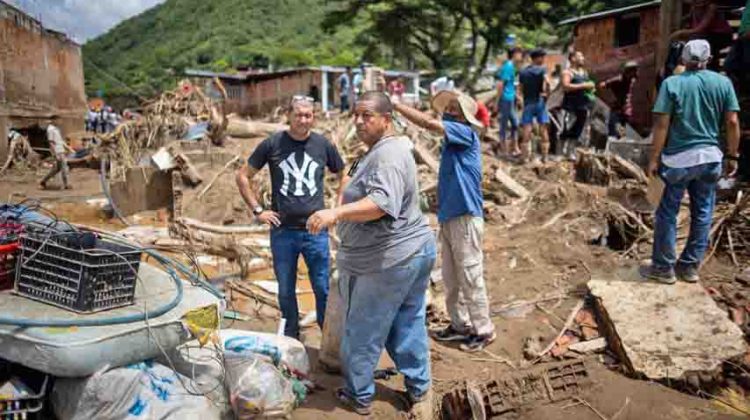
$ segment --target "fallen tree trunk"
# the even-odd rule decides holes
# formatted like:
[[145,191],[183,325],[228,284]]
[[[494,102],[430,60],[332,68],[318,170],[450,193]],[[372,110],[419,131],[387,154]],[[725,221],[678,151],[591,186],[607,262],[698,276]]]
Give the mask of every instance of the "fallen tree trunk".
[[268,136],[270,134],[288,129],[288,125],[248,120],[233,116],[228,117],[228,123],[225,131],[229,136],[240,138],[248,138]]
[[258,233],[268,232],[269,228],[267,225],[256,225],[250,226],[246,225],[242,226],[223,226],[206,223],[191,218],[183,217],[175,220],[175,223],[178,223],[190,228],[204,231],[219,234],[232,234],[236,235]]
[[525,199],[529,194],[528,190],[516,181],[511,177],[501,168],[497,168],[495,172],[495,179],[499,184],[500,188],[506,193],[511,196],[517,198]]

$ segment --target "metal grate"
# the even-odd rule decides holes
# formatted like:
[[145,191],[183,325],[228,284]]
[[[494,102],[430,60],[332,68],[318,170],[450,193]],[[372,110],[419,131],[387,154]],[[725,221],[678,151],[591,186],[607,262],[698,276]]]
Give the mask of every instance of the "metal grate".
[[486,418],[491,419],[515,418],[519,413],[522,407],[535,403],[550,403],[567,399],[580,394],[583,389],[590,384],[590,376],[584,361],[576,360],[547,367],[509,375],[480,384],[464,383],[458,386],[452,391],[443,396],[442,405],[442,419],[457,419],[472,418],[472,409],[468,389],[474,389],[481,397]]

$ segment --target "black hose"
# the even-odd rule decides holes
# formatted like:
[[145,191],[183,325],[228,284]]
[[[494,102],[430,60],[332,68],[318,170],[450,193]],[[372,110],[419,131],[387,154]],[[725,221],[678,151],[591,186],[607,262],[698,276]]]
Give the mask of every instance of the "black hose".
[[102,191],[107,199],[115,215],[127,226],[131,226],[131,225],[119,210],[112,198],[109,189],[106,179],[106,167],[108,160],[102,158],[100,165],[100,180]]

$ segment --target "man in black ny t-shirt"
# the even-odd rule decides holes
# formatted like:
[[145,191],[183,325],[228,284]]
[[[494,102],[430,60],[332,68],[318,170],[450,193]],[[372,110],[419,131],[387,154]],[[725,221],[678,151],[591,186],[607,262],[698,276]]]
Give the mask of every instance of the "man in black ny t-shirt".
[[[285,335],[298,338],[299,332],[298,307],[296,297],[297,262],[301,253],[307,266],[316,301],[317,322],[322,329],[328,292],[329,272],[329,243],[327,230],[313,236],[306,229],[308,215],[325,208],[324,197],[324,178],[325,166],[333,173],[340,174],[339,192],[345,183],[344,163],[336,148],[328,139],[311,131],[314,121],[313,99],[306,97],[294,97],[289,116],[290,130],[275,133],[260,144],[237,174],[237,182],[241,195],[258,220],[271,226],[271,246],[275,274],[279,287],[279,302],[282,314],[286,320]],[[257,197],[257,185],[250,180],[268,163],[271,176],[272,198],[271,209],[264,209],[259,203]]]

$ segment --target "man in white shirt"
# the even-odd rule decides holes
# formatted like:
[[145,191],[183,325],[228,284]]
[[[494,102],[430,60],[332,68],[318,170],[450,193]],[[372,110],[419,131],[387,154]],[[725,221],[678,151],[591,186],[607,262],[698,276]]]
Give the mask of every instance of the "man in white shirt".
[[54,125],[52,121],[48,121],[46,125],[47,138],[51,154],[55,159],[54,165],[50,171],[40,182],[40,186],[43,190],[47,188],[47,182],[59,173],[61,174],[64,189],[72,189],[68,182],[68,178],[69,170],[66,158],[66,144],[58,127]]

